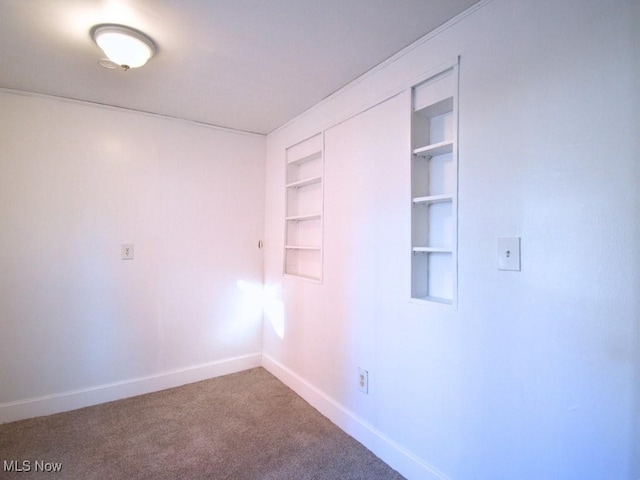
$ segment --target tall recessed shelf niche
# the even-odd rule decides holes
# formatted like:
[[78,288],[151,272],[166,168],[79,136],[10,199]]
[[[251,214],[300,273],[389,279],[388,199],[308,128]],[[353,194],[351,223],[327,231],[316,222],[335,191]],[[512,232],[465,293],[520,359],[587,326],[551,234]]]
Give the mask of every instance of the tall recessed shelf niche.
[[322,281],[323,202],[323,135],[320,133],[286,149],[286,201],[284,269],[285,274],[317,281]]
[[411,299],[455,305],[457,286],[457,196],[458,182],[457,147],[457,112],[458,68],[457,63],[413,88],[411,189],[412,196]]

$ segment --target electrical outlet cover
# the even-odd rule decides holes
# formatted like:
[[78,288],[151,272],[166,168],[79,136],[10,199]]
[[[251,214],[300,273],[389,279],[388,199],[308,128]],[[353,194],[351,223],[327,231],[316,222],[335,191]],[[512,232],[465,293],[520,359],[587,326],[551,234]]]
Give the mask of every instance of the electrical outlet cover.
[[368,371],[361,368],[358,368],[358,390],[366,394],[368,394]]
[[134,257],[134,253],[133,244],[122,244],[121,247],[121,258],[124,260],[132,260]]

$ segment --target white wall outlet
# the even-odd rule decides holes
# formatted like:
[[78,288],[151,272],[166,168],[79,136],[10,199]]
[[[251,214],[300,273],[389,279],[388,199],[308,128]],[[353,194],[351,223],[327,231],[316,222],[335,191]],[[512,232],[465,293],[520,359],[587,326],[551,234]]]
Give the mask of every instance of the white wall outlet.
[[366,394],[368,394],[368,371],[360,368],[358,368],[358,390]]
[[122,244],[121,247],[121,256],[122,260],[133,260],[134,256],[134,248],[133,244]]
[[520,254],[520,237],[504,237],[502,238],[498,238],[497,261],[498,265],[498,270],[521,271]]

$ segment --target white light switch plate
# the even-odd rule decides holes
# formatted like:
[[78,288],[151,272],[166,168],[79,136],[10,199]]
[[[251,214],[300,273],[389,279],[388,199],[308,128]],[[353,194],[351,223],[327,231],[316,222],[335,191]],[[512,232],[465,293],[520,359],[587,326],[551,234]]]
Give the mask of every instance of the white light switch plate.
[[520,237],[503,237],[498,239],[497,256],[498,270],[521,271],[520,252]]

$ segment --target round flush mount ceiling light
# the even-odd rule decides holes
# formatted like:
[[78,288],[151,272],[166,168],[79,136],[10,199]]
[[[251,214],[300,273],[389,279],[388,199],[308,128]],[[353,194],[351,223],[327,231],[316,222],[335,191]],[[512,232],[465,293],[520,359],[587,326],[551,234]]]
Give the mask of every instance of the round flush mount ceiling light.
[[132,28],[120,25],[110,24],[101,24],[93,27],[90,32],[92,37],[96,43],[103,51],[110,61],[122,67],[125,71],[131,68],[137,68],[143,66],[155,53],[157,49],[155,44],[148,36],[141,32]]

